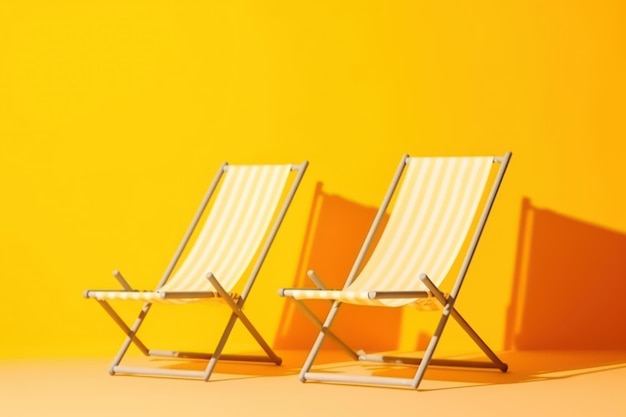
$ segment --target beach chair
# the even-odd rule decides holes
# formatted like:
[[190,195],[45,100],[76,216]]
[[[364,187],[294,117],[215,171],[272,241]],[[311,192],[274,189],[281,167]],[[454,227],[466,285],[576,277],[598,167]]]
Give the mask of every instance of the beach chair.
[[[298,165],[235,165],[223,164],[218,171],[178,249],[154,291],[138,291],[133,289],[119,271],[114,271],[114,275],[122,286],[121,290],[86,290],[83,296],[97,301],[121,328],[127,337],[110,367],[110,374],[140,374],[209,380],[218,360],[272,362],[279,365],[281,360],[261,336],[242,309],[308,165],[305,161]],[[136,335],[153,303],[178,304],[196,302],[209,302],[221,300],[232,312],[213,353],[204,353],[149,349]],[[131,343],[147,356],[208,360],[205,370],[165,369],[154,367],[129,367],[120,364]],[[237,319],[241,322],[264,351],[265,355],[237,355],[221,354]],[[133,325],[128,325],[112,307],[112,301],[131,300],[142,302],[143,306]],[[243,288],[239,294],[234,292],[237,286]]]
[[[399,386],[417,389],[429,364],[447,366],[494,368],[506,373],[507,367],[470,326],[455,308],[457,298],[512,154],[507,152],[504,156],[468,157],[415,157],[403,156],[387,193],[342,289],[329,289],[313,269],[307,273],[317,288],[284,288],[279,290],[279,295],[292,298],[308,317],[319,327],[320,331],[300,372],[301,381],[318,381]],[[422,358],[372,354],[353,350],[333,331],[331,326],[343,302],[363,306],[400,307],[412,304],[432,304],[434,300],[441,308],[441,316]],[[410,378],[367,375],[348,375],[336,372],[312,372],[311,368],[326,337],[330,337],[354,359],[359,361],[390,362],[394,364],[418,365],[414,377]],[[454,318],[487,356],[490,361],[473,361],[432,358],[449,317]],[[305,304],[305,300],[330,300],[332,304],[324,322],[317,318]],[[445,293],[440,287],[458,257],[463,257],[449,292]],[[372,244],[381,220],[389,208],[391,213],[377,244]],[[354,323],[355,328],[368,329],[368,323]]]

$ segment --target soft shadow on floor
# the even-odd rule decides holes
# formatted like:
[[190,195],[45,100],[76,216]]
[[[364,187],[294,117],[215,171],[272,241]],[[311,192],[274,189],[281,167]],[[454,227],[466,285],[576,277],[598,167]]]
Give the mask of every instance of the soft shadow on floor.
[[[570,378],[582,375],[626,367],[626,351],[511,351],[498,353],[499,357],[510,366],[508,372],[503,373],[498,370],[429,366],[419,390],[433,390],[465,388],[475,386],[524,383]],[[412,378],[416,371],[416,366],[410,366],[364,362],[351,362],[345,361],[315,367],[317,371],[333,373],[343,373],[391,377]],[[453,358],[469,360],[484,360],[484,356],[476,355],[470,356],[457,356]]]
[[[236,379],[298,375],[309,351],[301,350],[286,350],[276,352],[283,361],[281,365],[276,365],[272,363],[251,362],[219,360],[210,381],[219,380],[232,380]],[[124,361],[126,365],[169,369],[203,371],[207,365],[207,360],[191,359],[178,359],[154,357],[149,358],[135,356]],[[335,363],[347,359],[346,354],[340,351],[330,350],[319,355],[317,363],[322,364]],[[259,355],[259,352],[245,352],[251,354]],[[179,379],[176,377],[156,377],[162,378]]]
[[[499,357],[510,366],[508,372],[503,373],[498,370],[429,366],[419,390],[433,390],[465,388],[475,386],[526,383],[568,378],[620,368],[626,368],[626,351],[618,350],[608,351],[516,351],[498,352]],[[219,361],[211,381],[231,380],[269,377],[292,376],[295,381],[309,352],[304,350],[277,351],[283,361],[282,365],[255,363],[240,363],[229,361]],[[415,374],[416,366],[410,366],[351,361],[344,352],[337,350],[326,350],[319,353],[314,370],[323,372],[410,378]],[[207,361],[197,360],[187,360],[153,359],[140,359],[146,365],[172,369],[203,370]],[[485,360],[484,356],[476,355],[445,357],[450,359]]]

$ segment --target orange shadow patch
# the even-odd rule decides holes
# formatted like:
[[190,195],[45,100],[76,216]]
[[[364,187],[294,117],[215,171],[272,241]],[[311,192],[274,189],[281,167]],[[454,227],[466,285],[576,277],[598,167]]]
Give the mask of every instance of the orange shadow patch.
[[[316,187],[303,247],[292,287],[315,287],[305,273],[310,269],[314,269],[326,286],[333,289],[339,289],[343,287],[376,214],[377,208],[364,206],[336,195],[329,194],[323,191],[323,184],[318,183]],[[402,309],[364,307],[343,304],[332,326],[334,332],[355,349],[362,349],[376,351],[396,349],[400,337]],[[286,301],[274,345],[278,349],[310,349],[319,331],[305,316],[291,300]],[[331,305],[328,301],[312,300],[306,304],[320,320],[324,321]],[[326,347],[336,347],[330,338]],[[383,230],[384,220],[379,230]]]
[[505,349],[529,350],[626,350],[626,303],[622,300],[626,290],[626,235],[563,215],[551,210],[534,207],[526,197],[522,203],[518,250],[511,301],[508,314]]

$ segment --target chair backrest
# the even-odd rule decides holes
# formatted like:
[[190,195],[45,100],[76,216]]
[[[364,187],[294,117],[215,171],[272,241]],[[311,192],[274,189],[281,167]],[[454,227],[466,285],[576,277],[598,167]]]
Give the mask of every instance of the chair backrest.
[[158,290],[167,291],[215,291],[205,276],[211,271],[226,291],[231,291],[240,279],[252,261],[269,229],[270,225],[278,210],[278,206],[284,193],[292,165],[226,165],[219,190],[193,245],[169,278]]
[[[429,157],[423,158],[407,157],[403,178],[388,221],[378,243],[366,264],[347,288],[352,291],[382,290],[391,291],[416,291],[427,290],[419,279],[420,274],[426,273],[437,286],[446,276],[457,257],[466,238],[480,202],[494,161],[494,157]],[[380,300],[386,305],[402,305],[414,301],[407,299]]]

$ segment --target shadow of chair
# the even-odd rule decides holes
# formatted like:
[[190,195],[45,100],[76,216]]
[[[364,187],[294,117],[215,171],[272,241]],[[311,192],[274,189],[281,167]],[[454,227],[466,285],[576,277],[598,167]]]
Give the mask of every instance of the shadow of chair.
[[[445,382],[449,388],[469,385],[504,384],[565,378],[613,369],[626,367],[626,304],[621,300],[626,291],[626,234],[576,219],[549,209],[534,206],[529,198],[523,198],[521,207],[515,267],[505,332],[504,351],[498,354],[510,365],[509,373],[502,375],[487,371],[433,368],[428,370],[427,380]],[[372,374],[383,376],[400,376],[411,372],[406,370],[372,366]]]
[[529,198],[524,198],[522,202],[515,267],[505,333],[503,359],[511,366],[506,376],[487,372],[465,372],[458,370],[451,371],[434,368],[429,370],[428,379],[468,384],[504,384],[565,378],[618,368],[626,367],[626,305],[621,299],[626,290],[626,234],[621,233],[567,216],[551,210],[533,206]]
[[[352,266],[377,211],[376,207],[365,206],[340,196],[325,192],[322,182],[316,184],[304,241],[292,287],[312,286],[308,279],[306,272],[314,267],[324,279],[329,287],[341,289]],[[334,324],[336,331],[344,335],[346,343],[352,343],[364,349],[379,351],[394,350],[400,337],[402,309],[377,308],[367,312],[357,311],[350,305],[346,305]],[[275,340],[273,346],[277,349],[286,350],[309,350],[319,331],[296,307],[292,301],[286,301]],[[319,317],[323,317],[328,309],[328,301],[313,301],[310,306],[312,311]],[[357,317],[362,321],[368,322],[371,332],[366,335],[360,334],[353,324]],[[327,349],[335,346],[333,342],[329,342]]]
[[626,290],[626,234],[615,231],[573,218],[548,209],[535,207],[528,198],[523,198],[519,230],[519,237],[511,301],[508,313],[505,340],[505,350],[626,350],[626,303],[622,300]]

